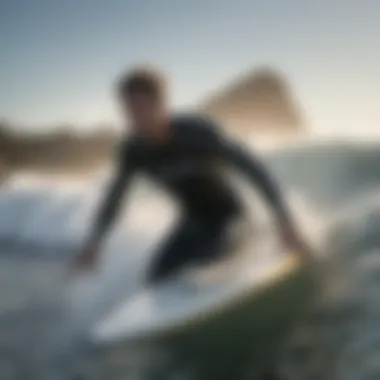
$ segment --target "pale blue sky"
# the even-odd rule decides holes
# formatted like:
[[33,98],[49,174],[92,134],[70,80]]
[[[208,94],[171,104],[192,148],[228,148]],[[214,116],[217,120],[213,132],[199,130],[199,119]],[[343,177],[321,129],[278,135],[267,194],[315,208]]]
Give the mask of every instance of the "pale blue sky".
[[0,117],[34,128],[61,121],[84,125],[118,118],[112,91],[113,80],[122,70],[135,62],[149,60],[158,64],[172,75],[175,104],[180,105],[191,105],[241,72],[256,65],[269,64],[275,65],[288,75],[296,93],[307,112],[314,131],[336,133],[380,129],[380,1],[374,0],[108,0],[0,0]]

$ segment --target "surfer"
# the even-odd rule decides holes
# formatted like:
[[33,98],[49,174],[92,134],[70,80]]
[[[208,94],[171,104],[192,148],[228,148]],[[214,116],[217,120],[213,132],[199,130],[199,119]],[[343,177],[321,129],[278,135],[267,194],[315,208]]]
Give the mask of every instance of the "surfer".
[[230,139],[224,136],[215,122],[198,114],[173,115],[170,111],[167,83],[163,75],[153,68],[138,67],[122,77],[118,84],[118,97],[126,117],[132,123],[131,132],[122,143],[116,165],[116,174],[100,207],[91,232],[83,250],[76,260],[76,269],[88,269],[95,265],[99,255],[101,242],[109,231],[120,209],[121,202],[136,173],[142,172],[161,185],[177,200],[181,208],[182,216],[178,224],[157,252],[146,277],[149,282],[156,282],[169,276],[190,263],[214,260],[222,255],[227,230],[233,222],[244,214],[244,206],[223,172],[224,164],[230,164],[247,176],[262,194],[274,211],[281,236],[286,245],[300,252],[305,252],[305,246],[293,223],[277,187],[258,158]]

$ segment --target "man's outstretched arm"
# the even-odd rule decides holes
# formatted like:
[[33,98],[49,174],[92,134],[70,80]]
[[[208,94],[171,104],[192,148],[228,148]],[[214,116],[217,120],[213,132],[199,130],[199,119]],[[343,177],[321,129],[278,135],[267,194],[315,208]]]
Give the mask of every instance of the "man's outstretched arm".
[[288,228],[291,223],[290,216],[277,185],[258,158],[255,157],[253,153],[247,151],[238,143],[223,135],[220,128],[213,121],[200,117],[194,123],[194,127],[189,131],[187,139],[193,138],[192,143],[194,148],[212,156],[221,159],[227,163],[232,165],[247,176],[252,184],[258,188],[275,213],[281,228]]
[[223,139],[220,143],[220,150],[222,157],[232,164],[237,168],[247,175],[251,182],[255,184],[261,191],[266,200],[273,210],[280,228],[280,232],[285,243],[293,248],[297,248],[300,254],[306,257],[309,255],[309,249],[298,232],[285,202],[278,186],[259,159],[251,152],[246,152],[242,146],[231,141]]
[[99,244],[107,233],[115,220],[120,208],[120,204],[128,184],[129,180],[128,176],[122,174],[118,174],[113,180],[109,186],[107,193],[101,204],[93,225],[89,240],[92,243]]
[[273,210],[283,239],[288,245],[298,249],[302,255],[308,255],[309,249],[303,240],[296,227],[278,186],[259,159],[252,153],[245,150],[243,146],[224,136],[218,132],[219,128],[212,121],[201,118],[196,125],[199,127],[196,135],[197,139],[193,142],[203,151],[208,152],[234,166],[248,177],[250,182],[258,188],[267,202]]
[[101,203],[91,230],[82,252],[79,256],[77,261],[76,266],[80,268],[92,266],[96,263],[99,253],[99,248],[105,236],[109,231],[113,224],[120,210],[120,205],[131,179],[132,171],[129,165],[124,166],[124,160],[120,160],[117,171],[114,176],[109,185],[106,193]]
[[237,143],[228,141],[222,141],[222,154],[224,158],[247,176],[252,184],[260,190],[263,196],[274,212],[281,227],[286,228],[291,224],[290,214],[283,199],[281,192],[276,182],[272,178],[268,171],[257,157],[253,153],[245,151],[245,149]]

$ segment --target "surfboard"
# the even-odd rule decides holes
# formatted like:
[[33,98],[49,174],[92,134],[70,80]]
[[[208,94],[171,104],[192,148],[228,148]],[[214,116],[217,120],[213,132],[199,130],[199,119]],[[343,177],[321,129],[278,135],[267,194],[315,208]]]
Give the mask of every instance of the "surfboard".
[[310,297],[310,280],[297,253],[284,250],[279,243],[267,237],[254,244],[250,239],[232,256],[208,267],[194,269],[178,276],[158,286],[144,289],[122,303],[94,328],[91,339],[98,345],[103,345],[157,339],[171,340],[189,337],[193,340],[198,336],[205,342],[212,332],[219,334],[217,325],[228,335],[227,328],[231,328],[231,321],[244,329],[242,318],[253,327],[260,330],[260,324],[265,317],[264,307],[272,315],[266,319],[278,319],[278,313],[286,307],[298,310]]

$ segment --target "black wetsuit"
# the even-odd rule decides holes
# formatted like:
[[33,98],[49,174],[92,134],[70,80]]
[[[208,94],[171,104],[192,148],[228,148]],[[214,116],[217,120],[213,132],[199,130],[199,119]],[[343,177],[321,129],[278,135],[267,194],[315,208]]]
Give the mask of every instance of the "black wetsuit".
[[281,224],[287,223],[287,217],[277,189],[258,160],[246,152],[238,145],[223,136],[216,125],[211,121],[195,115],[173,117],[170,123],[170,138],[161,145],[133,135],[123,143],[119,159],[117,175],[101,208],[100,214],[97,220],[94,233],[98,239],[105,233],[118,211],[121,198],[135,173],[142,172],[161,185],[178,200],[182,210],[182,217],[177,226],[156,255],[148,275],[150,281],[155,281],[163,278],[192,261],[210,259],[221,253],[224,243],[223,239],[229,222],[243,212],[242,204],[223,173],[226,163],[234,166],[248,176],[262,191],[267,200],[273,207]]

